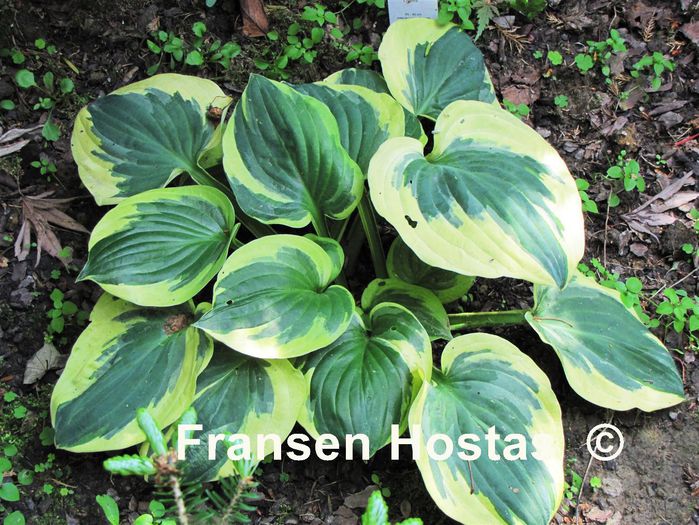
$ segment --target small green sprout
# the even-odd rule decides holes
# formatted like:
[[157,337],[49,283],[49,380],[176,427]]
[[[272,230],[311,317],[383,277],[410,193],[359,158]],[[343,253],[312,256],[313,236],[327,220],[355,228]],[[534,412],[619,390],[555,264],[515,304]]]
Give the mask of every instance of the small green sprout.
[[589,182],[583,179],[576,179],[576,185],[578,189],[582,204],[583,211],[593,213],[599,213],[597,205],[595,201],[591,200],[587,193],[587,190],[590,186]]
[[636,160],[630,159],[626,159],[627,151],[622,149],[617,158],[617,163],[608,169],[606,175],[609,179],[618,180],[622,180],[624,189],[628,192],[636,189],[641,193],[645,191],[646,187],[645,181],[640,172],[640,165]]
[[569,103],[569,98],[565,95],[557,95],[554,99],[554,104],[558,107],[562,108],[563,109],[568,107]]
[[552,65],[557,66],[562,64],[563,63],[563,59],[562,54],[558,51],[553,50],[555,51],[548,51],[547,56],[547,58]]

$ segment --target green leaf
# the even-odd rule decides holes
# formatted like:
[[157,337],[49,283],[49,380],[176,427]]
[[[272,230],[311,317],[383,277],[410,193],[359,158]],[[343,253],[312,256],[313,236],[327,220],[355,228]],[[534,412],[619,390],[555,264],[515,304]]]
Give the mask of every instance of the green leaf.
[[17,487],[13,483],[7,482],[0,485],[0,500],[11,502],[15,502],[19,501],[20,497],[19,491]]
[[592,56],[585,54],[577,54],[574,59],[576,65],[580,71],[584,73],[592,68],[594,64]]
[[185,63],[189,65],[198,66],[202,65],[204,62],[204,58],[200,51],[196,50],[192,50],[187,54],[185,59]]
[[555,51],[548,51],[547,54],[547,58],[551,63],[551,64],[555,66],[560,65],[563,63],[563,58],[560,52],[553,50]]
[[317,229],[326,216],[335,219],[345,219],[356,207],[363,192],[363,177],[360,169],[342,146],[340,134],[336,120],[326,106],[313,98],[299,93],[291,87],[253,74],[224,134],[224,168],[240,206],[246,213],[264,223],[279,224],[299,228],[313,222]]
[[404,282],[398,279],[376,279],[367,286],[362,295],[361,300],[362,309],[367,312],[379,304],[386,302],[399,304],[415,315],[427,332],[431,340],[441,339],[448,340],[452,338],[449,326],[448,315],[442,304],[434,293],[425,288]]
[[87,452],[120,449],[143,442],[145,437],[136,420],[136,409],[146,408],[161,428],[171,423],[188,407],[194,395],[196,374],[211,355],[212,341],[190,325],[194,318],[193,308],[188,304],[170,308],[152,309],[142,308],[103,293],[91,315],[91,323],[76,341],[65,368],[58,381],[51,397],[51,417],[55,432],[56,447],[77,452]]
[[204,22],[198,21],[193,24],[192,29],[193,34],[198,37],[203,37],[207,30],[207,28]]
[[33,86],[37,86],[33,72],[26,69],[20,69],[15,75],[15,80],[17,84],[20,88],[27,89]]
[[226,196],[217,189],[200,185],[150,190],[123,200],[100,220],[90,236],[88,260],[78,280],[92,280],[113,295],[140,305],[149,306],[170,306],[183,303],[199,292],[216,274],[224,263],[234,231],[234,213],[232,205]]
[[369,498],[366,510],[362,516],[362,525],[390,525],[388,519],[388,508],[382,496],[380,491],[374,491]]
[[47,140],[52,142],[56,141],[60,138],[61,130],[59,126],[55,122],[51,117],[45,123],[42,129],[42,136]]
[[3,521],[3,525],[25,525],[26,521],[24,516],[21,511],[14,511],[5,517]]
[[535,286],[535,308],[526,314],[527,320],[545,342],[551,345],[561,360],[568,381],[577,393],[592,403],[615,410],[627,410],[634,408],[651,411],[675,405],[684,400],[682,383],[672,358],[659,340],[651,334],[633,312],[624,306],[617,291],[600,286],[592,279],[577,273],[563,290],[546,286]]
[[473,285],[475,278],[433,267],[421,261],[399,236],[395,238],[388,252],[386,263],[389,276],[399,279],[405,282],[417,285],[432,291],[440,300],[444,304],[452,302],[464,296]]
[[15,109],[15,103],[11,100],[7,99],[3,99],[5,100],[0,101],[0,108],[1,108],[8,111]]
[[339,285],[330,285],[340,272],[343,259],[339,245],[331,239],[325,239],[321,245],[308,238],[292,235],[272,235],[255,240],[236,250],[225,263],[215,284],[213,308],[200,319],[195,325],[226,345],[242,353],[256,357],[273,359],[299,356],[326,346],[339,337],[347,328],[354,310],[354,300],[349,291]]
[[456,100],[476,100],[498,104],[482,55],[467,35],[453,24],[440,25],[434,20],[414,18],[399,20],[390,25],[380,45],[378,53],[386,83],[395,99],[414,114],[436,120],[443,109]]
[[[504,339],[492,335],[477,333],[458,337],[449,342],[442,353],[441,371],[434,370],[431,381],[425,383],[410,411],[409,420],[412,438],[417,441],[417,463],[428,491],[441,510],[459,523],[480,524],[548,524],[562,500],[564,484],[563,464],[564,440],[560,409],[547,377],[532,360]],[[499,436],[485,445],[484,440],[491,428]],[[470,434],[466,449],[459,439],[462,434]],[[441,435],[453,444],[452,454],[448,454],[447,440],[434,437]]]
[[108,522],[112,525],[119,525],[119,510],[115,500],[110,496],[106,494],[101,495],[97,495],[96,500],[99,505],[102,509]]
[[201,177],[201,169],[219,163],[221,156],[220,143],[222,130],[206,117],[209,107],[225,107],[229,100],[217,85],[205,79],[175,74],[162,74],[121,88],[97,100],[80,111],[76,119],[71,142],[73,156],[78,166],[80,177],[99,205],[114,204],[126,197],[166,185],[182,172],[189,172],[196,180]]
[[258,436],[275,434],[283,441],[293,428],[302,405],[307,397],[307,388],[301,372],[296,369],[285,359],[266,360],[249,357],[233,351],[221,344],[217,344],[212,359],[197,381],[197,391],[193,406],[197,415],[197,423],[202,425],[203,433],[198,436],[202,445],[186,448],[187,458],[184,468],[186,479],[190,482],[201,482],[232,474],[232,463],[227,461],[226,450],[232,443],[217,442],[216,461],[208,460],[208,436],[214,434],[230,434],[247,435],[254,461],[260,461],[273,451],[273,442],[267,441],[263,456],[258,456],[257,443]]
[[358,314],[354,314],[347,330],[330,345],[305,357],[297,364],[303,372],[310,389],[309,398],[298,420],[310,434],[317,438],[322,434],[329,433],[342,440],[346,434],[365,434],[369,439],[368,451],[371,456],[390,441],[392,424],[404,428],[409,407],[424,380],[429,379],[432,358],[428,335],[415,316],[398,304],[385,303],[373,308],[365,324]]
[[59,87],[60,91],[64,94],[68,94],[74,91],[74,84],[72,80],[69,78],[65,77],[61,79],[59,83]]
[[434,130],[434,148],[425,158],[422,143],[412,138],[395,138],[387,140],[372,158],[368,175],[371,198],[377,210],[398,232],[400,236],[422,261],[432,266],[462,274],[492,278],[506,276],[563,287],[582,256],[584,247],[584,226],[580,200],[575,183],[562,159],[544,139],[516,117],[492,105],[473,101],[453,102],[440,116]]

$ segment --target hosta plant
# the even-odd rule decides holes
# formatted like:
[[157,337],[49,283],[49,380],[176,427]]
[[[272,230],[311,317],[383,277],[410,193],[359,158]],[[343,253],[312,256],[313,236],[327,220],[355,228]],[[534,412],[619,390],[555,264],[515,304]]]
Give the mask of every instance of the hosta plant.
[[[524,435],[528,449],[518,461],[494,461],[484,454],[467,462],[455,454],[440,460],[418,453],[417,464],[429,492],[443,512],[463,524],[547,524],[563,495],[563,433],[560,409],[548,380],[532,359],[503,338],[483,333],[460,333],[499,324],[528,323],[560,360],[571,387],[584,398],[605,408],[655,410],[682,402],[684,389],[670,354],[617,295],[576,271],[584,250],[584,226],[578,190],[562,158],[532,129],[500,107],[481,53],[459,28],[423,19],[402,20],[389,27],[379,50],[383,74],[349,68],[314,84],[290,85],[253,75],[236,105],[210,80],[163,74],[116,90],[80,110],[73,133],[72,148],[82,181],[100,204],[114,204],[94,229],[81,279],[92,280],[104,289],[53,393],[51,411],[57,447],[78,452],[124,449],[146,440],[134,414],[144,407],[163,430],[193,406],[205,442],[207,433],[288,435],[297,422],[312,436],[358,434],[368,435],[371,455],[392,442],[392,425],[409,434],[418,451],[430,448],[436,434],[458,443],[462,434],[485,435],[492,426],[502,435]],[[499,312],[457,312],[475,277],[496,278],[506,276],[533,283],[533,303],[529,309]],[[195,446],[183,467],[190,479],[208,480],[232,474],[224,454],[212,462]],[[494,451],[507,456],[509,444],[499,440]],[[392,227],[392,235],[376,227],[382,220]]]

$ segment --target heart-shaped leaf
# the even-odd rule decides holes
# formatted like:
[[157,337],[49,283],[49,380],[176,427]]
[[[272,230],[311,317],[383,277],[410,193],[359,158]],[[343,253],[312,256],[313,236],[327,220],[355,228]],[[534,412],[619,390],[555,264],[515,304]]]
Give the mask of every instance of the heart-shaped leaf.
[[194,312],[189,303],[171,308],[154,309],[142,308],[104,293],[91,313],[91,323],[75,343],[65,368],[56,385],[51,398],[51,417],[55,432],[56,447],[77,452],[88,452],[121,449],[143,442],[145,438],[136,421],[136,409],[145,408],[162,428],[172,423],[190,404],[194,396],[196,374],[211,355],[212,342],[206,335],[191,327]]
[[214,276],[224,263],[234,231],[234,210],[226,195],[213,188],[201,185],[151,190],[123,200],[100,220],[90,236],[88,260],[80,275],[80,279],[91,279],[111,294],[140,305],[151,306],[169,306],[185,302],[201,290]]
[[495,93],[481,53],[466,34],[454,24],[439,25],[435,20],[420,18],[398,20],[390,25],[379,47],[378,54],[387,86],[395,99],[412,113],[435,120],[448,105],[456,100],[475,100],[498,105]]
[[292,235],[273,235],[255,240],[236,250],[224,264],[215,286],[213,309],[204,315],[195,325],[233,349],[250,356],[273,359],[299,356],[326,346],[339,337],[347,328],[354,310],[354,300],[349,291],[339,285],[330,285],[340,272],[343,260],[339,246],[334,240],[326,239],[318,243],[309,238]]
[[449,326],[448,315],[444,307],[435,294],[424,288],[404,282],[398,279],[374,279],[364,291],[361,298],[362,309],[368,311],[381,303],[391,302],[403,306],[416,316],[427,332],[431,340],[440,339],[448,340],[452,338]]
[[321,102],[298,92],[290,86],[256,75],[252,75],[224,135],[223,144],[225,170],[239,205],[246,214],[264,223],[277,224],[300,228],[313,222],[317,231],[326,216],[335,219],[345,219],[356,207],[363,192],[363,177],[360,169],[343,147],[337,122],[328,108]]
[[[187,457],[184,468],[187,481],[206,481],[232,474],[232,464],[227,460],[226,449],[231,446],[231,442],[219,441],[216,447],[216,460],[208,459],[208,436],[215,434],[243,434],[248,436],[251,453],[256,462],[265,458],[258,456],[257,443],[258,436],[273,434],[283,441],[293,428],[302,405],[307,397],[307,388],[301,372],[296,369],[285,359],[266,360],[253,358],[233,351],[217,342],[212,360],[197,380],[197,390],[193,406],[197,415],[197,424],[202,424],[203,432],[199,435],[193,435],[202,443],[197,446],[191,446],[186,449]],[[272,452],[273,442],[266,441],[265,455]]]
[[71,140],[72,151],[81,179],[98,204],[113,204],[126,197],[151,189],[163,187],[182,172],[188,172],[197,180],[201,180],[203,167],[212,166],[220,161],[222,128],[206,117],[209,107],[224,107],[231,101],[216,84],[206,79],[176,74],[162,74],[121,88],[83,108],[77,116]]
[[389,276],[399,279],[405,282],[417,285],[432,291],[444,305],[464,296],[470,289],[475,281],[474,277],[467,276],[430,266],[417,257],[413,251],[405,244],[400,237],[396,237],[390,248],[387,256],[386,265]]
[[[504,339],[492,335],[478,333],[458,337],[449,342],[443,351],[441,370],[433,372],[432,381],[424,384],[410,411],[409,420],[412,438],[417,442],[417,463],[428,491],[441,510],[458,522],[469,525],[508,524],[547,525],[557,510],[563,494],[564,482],[563,464],[564,440],[560,408],[546,376],[533,361]],[[462,442],[461,435],[468,435]]]
[[399,305],[387,303],[378,306],[371,311],[365,324],[358,314],[354,315],[348,328],[338,339],[326,347],[303,358],[298,365],[304,373],[310,389],[310,397],[298,420],[310,434],[317,438],[321,434],[328,433],[342,439],[347,434],[365,434],[369,440],[369,455],[373,454],[389,442],[391,435],[391,425],[404,425],[409,407],[423,380],[429,377],[431,370],[431,349],[427,333],[414,315]]
[[619,293],[598,284],[592,279],[576,273],[564,289],[535,285],[535,308],[526,315],[526,319],[544,341],[553,347],[561,360],[568,381],[577,393],[592,403],[615,410],[628,410],[634,408],[651,411],[673,406],[684,401],[683,384],[672,358],[664,346],[621,301]]
[[482,102],[458,101],[447,107],[437,120],[434,132],[435,139],[433,151],[425,158],[420,141],[408,138],[392,138],[383,144],[371,160],[368,177],[372,200],[378,212],[395,227],[406,244],[427,264],[466,275],[489,277],[510,276],[538,283],[564,286],[582,255],[584,247],[584,227],[580,201],[574,181],[563,161],[549,144],[533,130],[509,113]]

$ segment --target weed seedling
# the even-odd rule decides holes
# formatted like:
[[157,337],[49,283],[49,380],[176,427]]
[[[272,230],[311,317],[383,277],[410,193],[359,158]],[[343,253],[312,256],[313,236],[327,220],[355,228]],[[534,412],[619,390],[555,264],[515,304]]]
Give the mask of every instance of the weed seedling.
[[645,55],[638,61],[634,64],[631,73],[631,77],[638,78],[645,70],[649,70],[650,85],[655,92],[662,86],[662,75],[667,71],[672,72],[675,68],[674,62],[670,59],[666,59],[662,53],[656,51],[651,55]]
[[626,158],[627,153],[626,150],[622,150],[617,157],[617,163],[609,168],[606,174],[607,178],[615,180],[622,180],[624,189],[627,192],[636,189],[641,193],[645,191],[646,187],[645,181],[640,172],[640,164],[635,160]]

